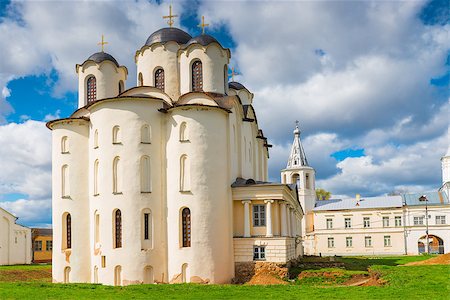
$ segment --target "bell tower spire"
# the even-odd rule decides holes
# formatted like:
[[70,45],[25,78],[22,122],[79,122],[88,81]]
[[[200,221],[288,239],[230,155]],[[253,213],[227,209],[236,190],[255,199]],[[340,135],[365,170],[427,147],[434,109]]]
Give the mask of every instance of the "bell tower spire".
[[296,126],[293,132],[294,134],[294,140],[292,145],[290,154],[287,165],[286,169],[292,169],[301,167],[305,166],[309,166],[308,163],[303,147],[301,143],[300,136],[301,132],[298,126],[299,122],[300,121],[296,121]]

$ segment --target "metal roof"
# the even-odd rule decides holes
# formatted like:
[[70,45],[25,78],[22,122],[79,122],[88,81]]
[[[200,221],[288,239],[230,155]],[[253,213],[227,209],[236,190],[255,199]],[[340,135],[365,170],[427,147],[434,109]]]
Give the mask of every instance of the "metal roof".
[[214,42],[220,45],[220,44],[215,38],[211,36],[206,34],[202,34],[189,40],[186,45],[186,46],[197,43],[202,45],[205,46],[209,44]]
[[[446,193],[445,192],[441,192],[431,191],[433,192],[415,193],[402,194],[403,201],[405,205],[410,206],[429,205],[437,205],[450,204],[449,200]],[[425,195],[427,199],[427,203],[424,202],[426,201],[420,201],[419,198],[423,195]]]
[[232,88],[236,90],[246,89],[246,87],[240,83],[238,82],[236,82],[232,81],[234,82],[229,82],[229,84],[228,84],[230,88]]
[[149,36],[145,44],[149,46],[153,44],[158,42],[161,43],[165,43],[171,41],[177,42],[179,44],[185,44],[192,38],[189,34],[182,30],[174,27],[171,27],[167,28],[163,28],[156,31]]
[[342,210],[370,209],[375,208],[401,208],[403,202],[401,196],[381,196],[379,197],[374,197],[360,198],[359,202],[356,198],[341,199],[325,200],[317,201],[314,211]]
[[91,60],[97,63],[99,63],[103,61],[108,60],[112,62],[118,67],[119,67],[119,64],[115,58],[111,55],[107,53],[103,52],[97,52],[90,56],[87,60]]

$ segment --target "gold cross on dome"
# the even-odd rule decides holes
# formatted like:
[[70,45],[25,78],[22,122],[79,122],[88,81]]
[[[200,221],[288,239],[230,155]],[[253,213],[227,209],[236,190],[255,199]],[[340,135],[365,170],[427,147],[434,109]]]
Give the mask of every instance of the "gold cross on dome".
[[178,15],[172,15],[172,7],[173,6],[169,5],[169,15],[165,16],[163,16],[163,19],[170,19],[167,22],[171,28],[174,23],[173,18],[178,17]]
[[209,26],[209,24],[205,24],[204,20],[204,16],[202,16],[202,23],[197,26],[202,28],[202,34],[205,34],[205,27]]
[[102,33],[102,41],[97,44],[100,45],[101,45],[102,52],[104,52],[104,45],[105,45],[109,43],[104,41],[104,36]]
[[232,67],[231,70],[231,76],[233,83],[234,81],[234,77],[235,75],[239,75],[239,73],[235,72],[235,67]]

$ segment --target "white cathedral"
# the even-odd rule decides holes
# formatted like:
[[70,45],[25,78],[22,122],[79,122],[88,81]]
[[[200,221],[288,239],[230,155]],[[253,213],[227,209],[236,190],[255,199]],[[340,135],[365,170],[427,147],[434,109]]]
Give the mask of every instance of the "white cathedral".
[[[178,28],[170,27],[155,31],[135,54],[137,69],[137,86],[126,90],[127,68],[119,64],[114,57],[102,51],[94,54],[76,68],[79,80],[79,108],[69,117],[48,122],[47,127],[52,130],[53,160],[53,282],[85,282],[120,285],[161,282],[168,283],[191,282],[214,283],[230,283],[240,265],[257,261],[285,263],[302,255],[301,231],[304,208],[314,204],[314,170],[307,166],[293,176],[289,168],[283,171],[283,183],[268,183],[268,142],[258,124],[253,104],[254,95],[239,82],[228,82],[228,67],[231,53],[213,37],[205,34],[193,37]],[[301,167],[301,160],[293,161],[289,165]],[[302,176],[302,186],[295,185],[298,176]]]

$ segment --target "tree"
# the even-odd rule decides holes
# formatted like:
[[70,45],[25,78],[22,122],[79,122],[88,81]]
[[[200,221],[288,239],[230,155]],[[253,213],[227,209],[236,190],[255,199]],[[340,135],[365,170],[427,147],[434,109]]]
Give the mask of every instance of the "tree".
[[325,190],[320,188],[319,188],[317,189],[316,190],[316,196],[318,200],[329,200],[331,196],[331,192]]

